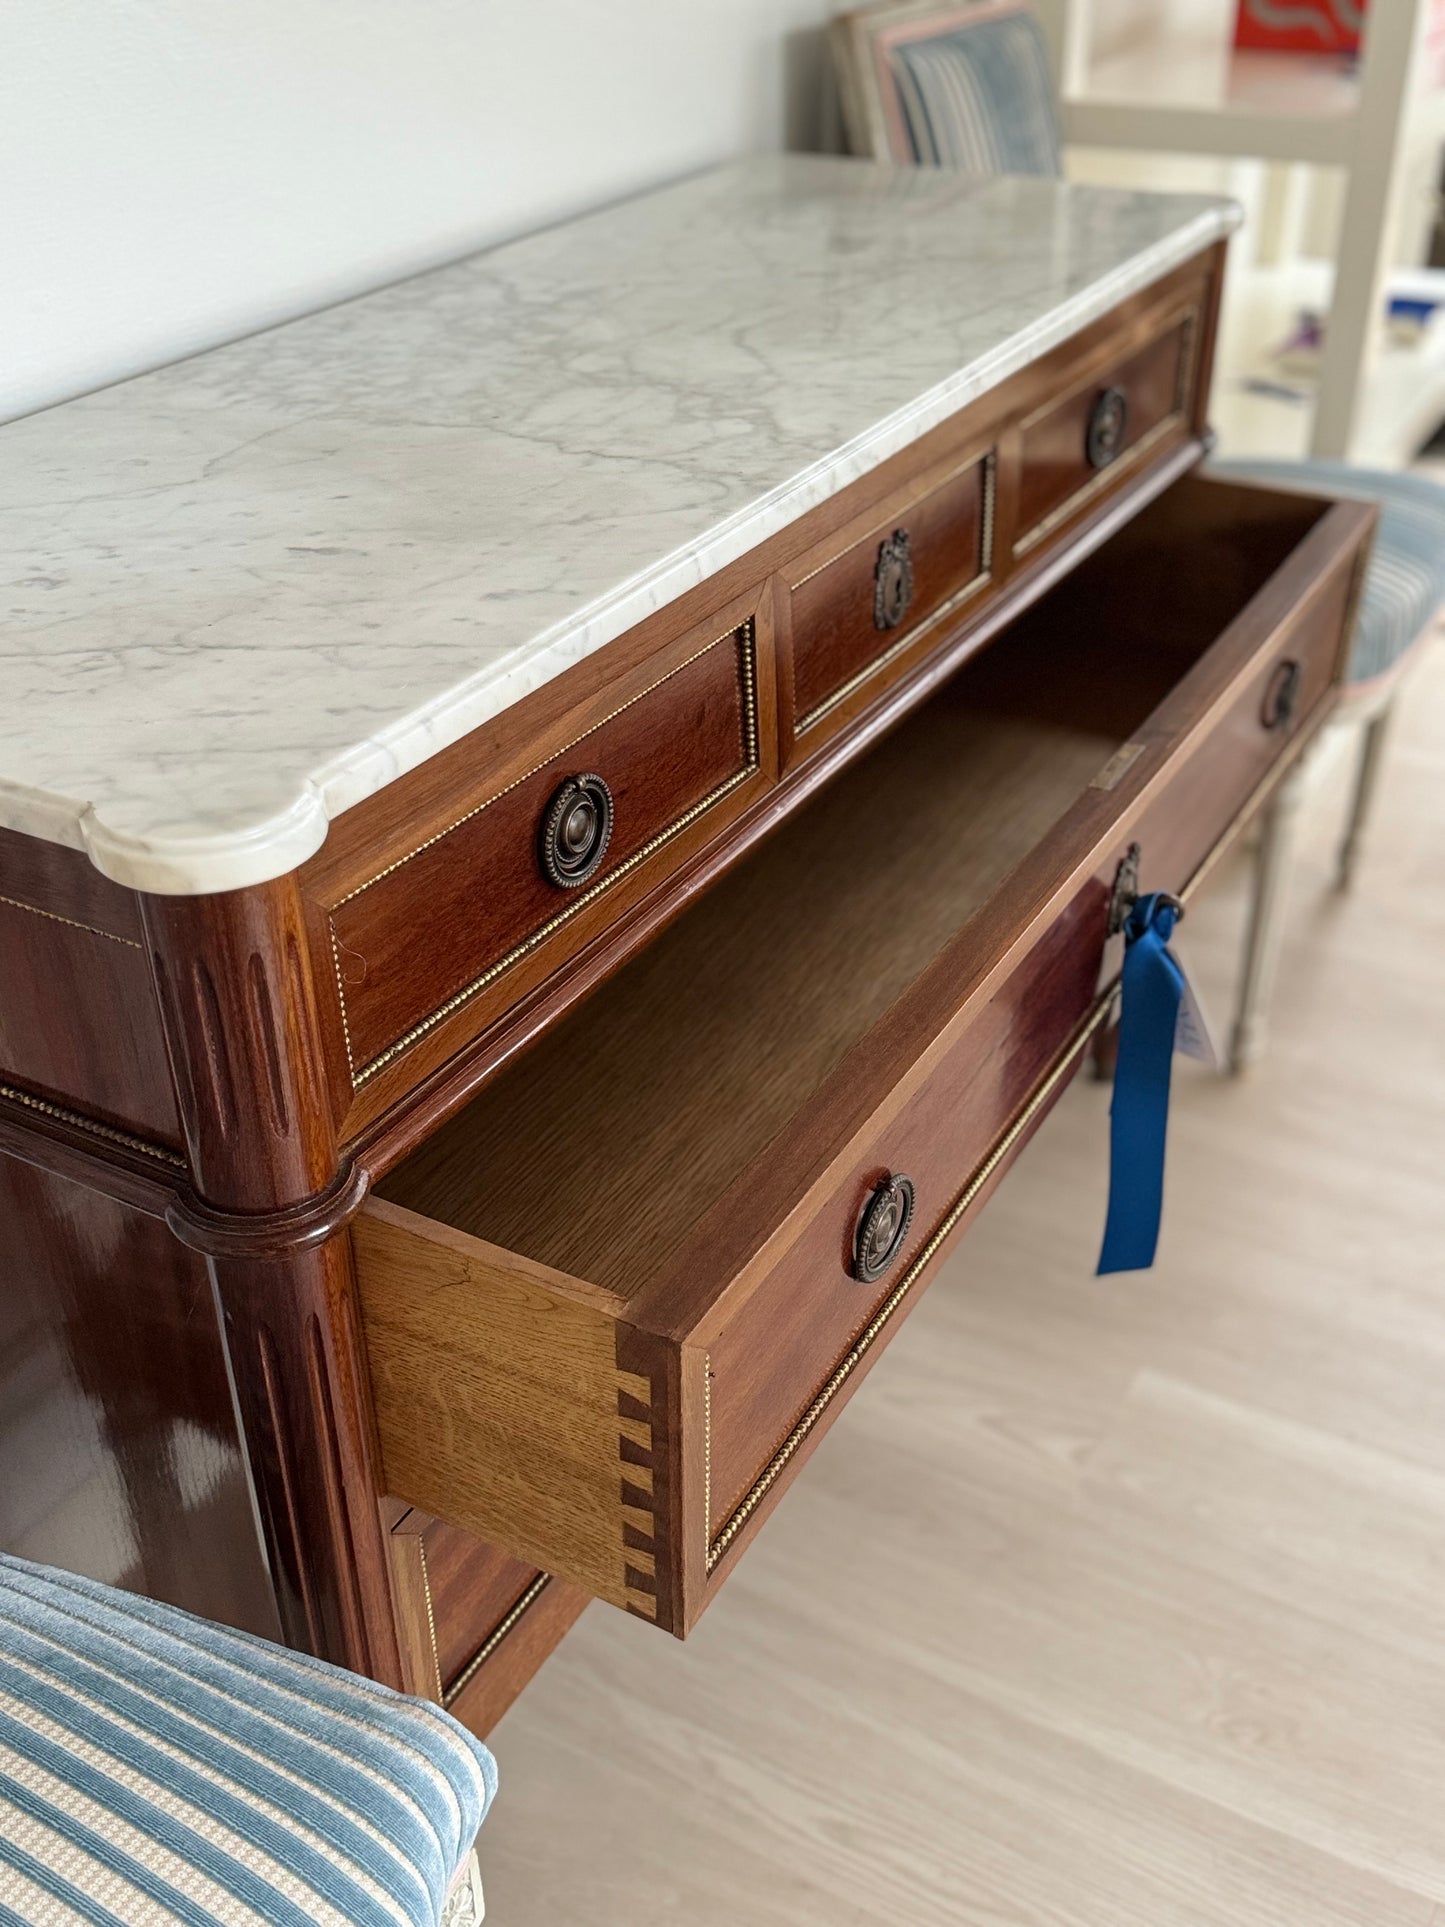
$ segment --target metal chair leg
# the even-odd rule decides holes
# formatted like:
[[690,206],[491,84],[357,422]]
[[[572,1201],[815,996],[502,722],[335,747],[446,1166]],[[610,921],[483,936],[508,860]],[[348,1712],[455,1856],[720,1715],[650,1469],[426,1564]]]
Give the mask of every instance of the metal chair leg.
[[1338,853],[1336,882],[1340,889],[1348,888],[1352,880],[1362,838],[1374,802],[1386,735],[1394,704],[1393,697],[1364,722],[1358,763],[1346,831]]
[[1255,863],[1254,887],[1228,1062],[1230,1072],[1239,1073],[1259,1058],[1264,1048],[1268,1009],[1284,934],[1290,879],[1294,868],[1300,811],[1306,786],[1303,759],[1294,766],[1279,785],[1265,815]]

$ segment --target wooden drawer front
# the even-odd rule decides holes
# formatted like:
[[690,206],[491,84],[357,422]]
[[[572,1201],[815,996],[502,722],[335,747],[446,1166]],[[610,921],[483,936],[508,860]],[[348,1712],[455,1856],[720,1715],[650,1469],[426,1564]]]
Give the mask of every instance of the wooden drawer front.
[[[1095,995],[1104,948],[1108,890],[1092,879],[916,1090],[897,1093],[893,1115],[854,1159],[790,1246],[773,1261],[760,1284],[706,1345],[710,1382],[709,1571],[715,1570],[778,1482],[791,1474],[799,1453],[832,1405],[843,1403],[871,1350],[881,1347],[924,1272],[999,1176],[1078,1063],[1078,1051],[1064,1051]],[[914,1188],[913,1220],[901,1252],[879,1285],[863,1285],[852,1273],[854,1234],[873,1190],[893,1173],[907,1176]],[[1056,1071],[1043,1100],[1034,1101],[1052,1069]]]
[[88,1127],[138,1136],[147,1143],[174,1147],[178,1166],[181,1131],[167,1049],[136,897],[100,874],[81,852],[0,828],[0,1099],[57,1111]]
[[[1183,894],[1300,735],[1316,727],[1337,676],[1359,569],[1358,551],[1345,547],[1323,568],[1320,557],[1294,556],[1157,711],[1100,768],[1076,813],[1100,826],[1095,858],[1052,910],[1041,936],[925,1077],[904,1080],[887,1103],[887,1122],[844,1170],[832,1196],[816,1210],[735,1314],[694,1334],[707,1349],[710,1395],[708,1448],[709,1574],[716,1572],[863,1368],[950,1238],[962,1229],[1081,1060],[1083,1028],[1102,1016],[1098,995],[1114,881],[1131,846],[1140,849],[1140,888]],[[881,1292],[860,1286],[850,1269],[854,1233],[872,1190],[892,1173],[909,1177],[916,1201],[908,1238]],[[1197,482],[1188,488],[1201,568],[1226,565],[1245,503],[1259,493]],[[1028,621],[1040,642],[1036,672],[1052,675],[1061,626],[1047,601]],[[1002,654],[976,669],[972,682],[983,702],[1009,678]],[[1164,592],[1122,542],[1117,573]],[[1125,656],[1123,673],[1144,676]]]
[[[753,631],[749,624],[691,651],[647,687],[414,849],[350,892],[330,910],[330,938],[353,1083],[361,1086],[414,1043],[545,944],[558,960],[582,939],[581,923],[593,904],[655,859],[652,878],[665,873],[678,838],[703,818],[719,825],[732,813],[725,807],[761,769]],[[577,888],[558,887],[544,872],[538,845],[550,801],[567,779],[598,775],[610,791],[614,816],[602,866]]]
[[938,485],[900,500],[838,553],[836,536],[829,538],[821,560],[815,551],[804,557],[789,587],[794,737],[804,737],[861,691],[872,698],[883,670],[902,661],[930,627],[968,593],[986,584],[991,561],[995,464],[991,455],[971,461]]
[[408,1508],[389,1528],[387,1543],[407,1691],[442,1705],[483,1737],[586,1606],[587,1596],[439,1519]]
[[[1198,334],[1197,311],[1192,308],[1175,315],[1148,345],[1099,370],[1060,401],[1052,401],[1022,424],[1014,554],[1022,557],[1077,512],[1122,481],[1144,457],[1173,434],[1185,434],[1192,395],[1195,344]],[[1105,418],[1112,416],[1112,435],[1105,426]]]
[[[1121,944],[1108,936],[1110,900],[1127,851],[1142,848],[1142,887],[1184,891],[1290,749],[1326,714],[1372,512],[1191,480],[1170,493],[708,892],[639,958],[521,1057],[393,1174],[355,1223],[358,1280],[387,1490],[673,1632],[686,1632],[962,1230],[1064,1085],[1106,1011]],[[869,1196],[900,1175],[912,1184],[912,1221],[888,1268],[869,1273],[853,1248]],[[1281,668],[1294,663],[1290,718],[1275,715]],[[1184,557],[1199,568],[1186,599],[1176,593]]]

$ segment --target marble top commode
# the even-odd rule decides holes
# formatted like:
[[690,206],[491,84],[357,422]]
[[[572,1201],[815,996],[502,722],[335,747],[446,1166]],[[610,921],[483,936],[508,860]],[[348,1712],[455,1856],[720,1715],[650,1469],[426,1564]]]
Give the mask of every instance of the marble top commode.
[[1238,223],[1232,203],[794,157],[757,160],[689,181],[89,396],[0,430],[0,528],[7,575],[0,643],[0,824],[86,850],[103,873],[138,890],[193,894],[245,886],[291,870],[322,844],[330,821],[727,564]]

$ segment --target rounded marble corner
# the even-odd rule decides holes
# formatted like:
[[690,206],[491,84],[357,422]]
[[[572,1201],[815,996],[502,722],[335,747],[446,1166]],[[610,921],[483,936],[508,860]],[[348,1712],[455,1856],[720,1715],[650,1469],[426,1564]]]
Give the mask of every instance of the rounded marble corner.
[[331,822],[321,796],[309,789],[287,810],[244,829],[171,836],[140,836],[113,828],[90,809],[80,818],[78,843],[97,870],[112,881],[140,893],[156,895],[209,895],[268,883],[296,869],[323,845]]

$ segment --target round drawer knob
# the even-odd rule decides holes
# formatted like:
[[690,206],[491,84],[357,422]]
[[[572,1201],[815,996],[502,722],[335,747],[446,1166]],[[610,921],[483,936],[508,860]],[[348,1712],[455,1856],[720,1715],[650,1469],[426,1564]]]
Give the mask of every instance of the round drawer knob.
[[913,597],[914,577],[908,531],[900,527],[880,544],[875,571],[874,620],[877,630],[886,631],[895,628],[903,621]]
[[1261,718],[1266,728],[1272,731],[1286,729],[1293,719],[1298,706],[1303,674],[1301,662],[1294,659],[1288,659],[1278,664],[1267,687],[1262,707]]
[[583,774],[567,779],[553,794],[543,814],[539,840],[540,864],[548,880],[557,887],[570,890],[586,882],[599,868],[610,842],[614,812],[612,795],[605,781],[597,774]]
[[860,1282],[871,1283],[881,1277],[898,1257],[906,1240],[914,1208],[914,1186],[906,1176],[891,1175],[874,1188],[861,1214],[854,1237],[853,1274]]
[[1122,450],[1127,427],[1128,403],[1125,393],[1117,387],[1112,386],[1103,390],[1097,398],[1089,416],[1086,435],[1086,456],[1091,467],[1097,470],[1105,468],[1113,462]]

